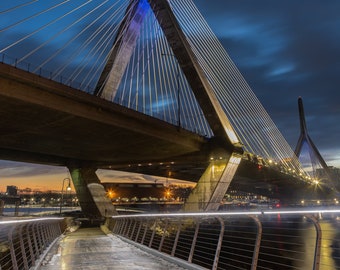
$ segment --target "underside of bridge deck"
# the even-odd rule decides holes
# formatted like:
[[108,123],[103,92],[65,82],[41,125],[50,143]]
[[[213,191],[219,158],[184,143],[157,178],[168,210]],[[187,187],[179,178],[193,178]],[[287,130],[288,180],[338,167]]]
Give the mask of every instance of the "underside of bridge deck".
[[[223,158],[228,155],[229,150],[220,139],[207,139],[159,120],[128,109],[85,93],[0,63],[0,151],[0,159],[64,166],[89,167],[119,170],[180,179],[196,182],[208,166],[211,158]],[[259,171],[258,165],[243,159],[239,167],[229,189],[236,188],[242,190],[266,195],[277,198],[298,197],[305,193],[316,194],[313,188],[291,176],[268,169],[264,167]]]
[[200,152],[207,140],[200,136],[157,119],[112,103],[85,93],[0,63],[0,127],[0,159],[4,159],[65,166],[71,161],[77,160],[78,164],[97,167],[114,164],[138,163],[147,160],[165,160]]

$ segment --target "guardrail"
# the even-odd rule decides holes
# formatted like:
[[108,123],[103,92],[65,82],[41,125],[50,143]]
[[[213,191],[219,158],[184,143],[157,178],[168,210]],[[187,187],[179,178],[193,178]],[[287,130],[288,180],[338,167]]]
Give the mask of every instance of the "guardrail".
[[62,234],[62,224],[63,218],[40,218],[36,219],[12,220],[0,221],[0,269],[3,270],[30,269],[31,266],[34,266],[38,258],[49,246],[56,238]]
[[88,85],[86,86],[82,86],[82,82],[73,80],[61,75],[55,75],[52,71],[44,69],[33,64],[25,61],[18,61],[18,59],[10,56],[4,53],[0,53],[0,63],[10,65],[14,67],[31,73],[47,79],[52,80],[71,87],[77,89],[81,89],[84,91],[89,92],[87,93],[92,92],[92,90],[93,86]]
[[114,216],[111,225],[112,233],[116,234],[142,245],[165,254],[208,269],[328,269],[340,269],[340,222],[338,218],[340,210],[316,210],[285,211],[243,212],[185,213],[157,214],[146,214]]

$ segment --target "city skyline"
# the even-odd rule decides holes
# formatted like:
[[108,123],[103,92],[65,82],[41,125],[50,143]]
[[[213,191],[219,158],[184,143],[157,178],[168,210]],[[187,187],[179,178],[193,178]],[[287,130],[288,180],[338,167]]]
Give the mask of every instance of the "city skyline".
[[[299,122],[297,102],[297,97],[302,96],[304,103],[307,126],[310,135],[328,165],[340,167],[340,147],[338,142],[339,126],[335,125],[340,118],[340,109],[338,105],[340,100],[340,92],[336,90],[340,84],[338,73],[339,69],[340,43],[339,29],[340,25],[337,12],[340,5],[339,1],[329,1],[325,3],[317,0],[296,2],[292,0],[272,3],[263,0],[257,1],[255,6],[252,0],[241,1],[214,1],[213,4],[203,0],[194,0],[199,9],[263,105],[290,145],[294,149],[299,136]],[[52,186],[57,190],[61,188],[62,179],[69,176],[68,170],[63,167],[44,166],[6,161],[0,161],[0,191],[9,183],[18,183],[22,186],[29,185],[38,188],[43,188]],[[117,177],[122,177],[121,173],[105,171],[98,174],[102,181],[114,181]],[[139,175],[137,179],[148,181],[148,176]],[[0,3],[1,11],[6,9],[5,3]]]
[[[31,188],[32,190],[47,191],[49,190],[58,191],[62,190],[63,179],[71,177],[67,168],[54,166],[30,164],[18,162],[8,162],[12,169],[14,164],[16,165],[15,170],[11,170],[11,173],[7,173],[7,177],[1,177],[1,175],[6,174],[7,168],[3,168],[2,164],[7,162],[3,161],[0,166],[0,193],[5,193],[7,186],[16,186],[20,189]],[[162,183],[165,185],[176,184],[192,186],[196,184],[196,183],[184,181],[183,180],[152,176],[134,173],[130,173],[108,170],[102,170],[98,169],[97,174],[101,182],[118,182],[122,183],[132,181],[135,183],[146,183],[144,182],[153,183]],[[72,190],[75,190],[72,181],[71,181]]]

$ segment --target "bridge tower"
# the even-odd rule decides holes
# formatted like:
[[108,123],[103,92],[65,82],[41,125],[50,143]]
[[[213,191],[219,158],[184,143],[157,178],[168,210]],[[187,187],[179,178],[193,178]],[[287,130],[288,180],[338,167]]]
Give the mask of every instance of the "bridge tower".
[[[135,47],[142,23],[147,9],[151,9],[160,25],[176,59],[192,90],[199,104],[214,135],[211,154],[207,156],[208,162],[213,155],[219,159],[212,158],[208,167],[202,176],[193,192],[189,197],[184,207],[183,211],[198,211],[217,210],[232,180],[240,162],[243,151],[241,144],[232,126],[218,100],[203,70],[199,65],[195,55],[173,12],[167,0],[141,0],[139,1],[131,1],[129,7],[126,11],[126,19],[122,21],[119,33],[114,43],[115,45],[108,59],[98,82],[95,93],[96,95],[108,100],[113,100]],[[89,168],[81,167],[73,167],[70,169],[72,177],[77,184],[80,193],[84,193],[86,195],[80,197],[84,199],[83,205],[89,205],[86,194],[90,193],[89,186],[90,183],[98,184],[98,180],[92,173],[90,178],[85,172],[89,171]],[[85,190],[81,187],[87,183],[88,188]],[[91,168],[91,172],[96,171]],[[101,207],[102,210],[107,207]]]
[[329,168],[318,150],[316,146],[310,137],[308,133],[307,128],[305,117],[303,104],[302,97],[298,97],[298,105],[300,124],[300,135],[295,150],[295,155],[299,158],[301,154],[302,147],[306,144],[307,144],[309,151],[309,155],[312,162],[313,163],[314,163],[318,162],[322,167],[325,172],[328,179],[328,180],[332,186],[333,185],[333,181],[331,179],[331,173]]

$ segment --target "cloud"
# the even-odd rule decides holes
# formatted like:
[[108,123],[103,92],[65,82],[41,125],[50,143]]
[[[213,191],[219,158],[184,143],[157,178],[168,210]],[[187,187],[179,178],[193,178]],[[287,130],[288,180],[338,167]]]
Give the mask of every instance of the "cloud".
[[340,19],[338,12],[340,8],[340,2],[335,0],[322,2],[316,0],[306,1],[255,1],[218,1],[218,4],[212,4],[202,0],[196,0],[196,4],[247,81],[291,146],[295,147],[299,134],[299,120],[297,102],[297,97],[302,96],[304,102],[307,124],[310,135],[319,149],[330,162],[340,164],[339,156],[340,148],[338,137],[340,132],[340,127],[336,124],[340,119],[340,93],[338,89],[340,84],[340,67],[339,63],[340,55]]
[[0,161],[0,174],[2,178],[21,178],[35,176],[49,175],[60,174],[65,173],[67,169],[64,167],[51,166],[34,164],[18,162],[6,161],[1,160],[3,161]]
[[[340,167],[340,152],[339,139],[340,127],[337,123],[340,119],[340,75],[340,67],[339,63],[340,55],[340,0],[330,0],[323,2],[316,0],[303,1],[289,0],[284,1],[246,0],[240,1],[222,0],[216,1],[194,0],[198,7],[263,105],[294,150],[300,132],[297,102],[297,97],[302,96],[304,102],[308,132],[327,162]],[[0,171],[1,177],[20,177],[64,173],[68,169],[56,167],[35,165],[2,161],[0,165]],[[132,179],[136,181],[150,180],[148,176],[138,175],[134,176],[109,172],[104,172],[100,174],[106,179]],[[37,36],[24,42],[23,46],[29,49],[35,48],[44,40],[54,34],[45,32],[46,36]],[[46,59],[46,55],[52,54],[56,49],[56,44],[52,43],[45,46],[41,52],[33,58]],[[14,40],[25,30],[19,28],[0,40],[1,45],[7,40]],[[62,66],[66,59],[58,56],[52,66]],[[81,22],[74,27],[74,32],[79,32],[88,22]],[[20,47],[16,47],[10,54],[20,56]],[[78,44],[85,42],[85,35],[76,40]]]

